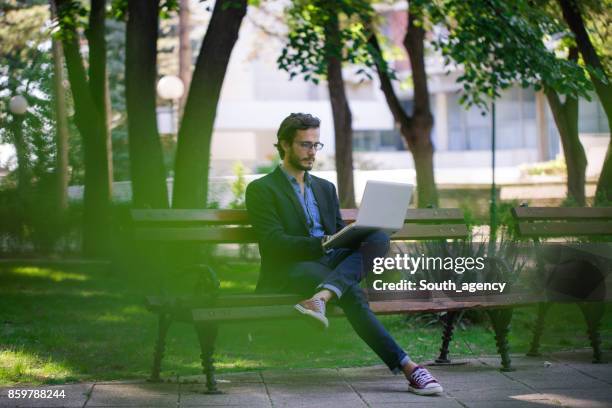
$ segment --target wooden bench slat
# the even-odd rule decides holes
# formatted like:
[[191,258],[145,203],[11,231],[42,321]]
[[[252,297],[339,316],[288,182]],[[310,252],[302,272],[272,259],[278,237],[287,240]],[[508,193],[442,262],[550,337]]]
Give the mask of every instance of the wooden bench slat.
[[[171,210],[144,210],[140,209],[131,211],[133,221],[137,223],[190,223],[197,222],[205,224],[249,224],[248,214],[246,210],[238,209],[210,210],[177,209]],[[435,222],[460,223],[464,221],[463,215],[463,211],[459,209],[408,209],[406,216],[406,223]],[[351,222],[355,221],[358,211],[357,209],[341,209],[342,218],[347,222]]]
[[537,207],[517,207],[512,209],[512,213],[515,218],[519,220],[569,220],[573,219],[588,220],[612,220],[612,207],[591,207],[569,208]]
[[257,242],[255,231],[252,227],[237,227],[233,228],[229,227],[191,228],[167,227],[153,228],[138,228],[134,230],[134,238],[145,241],[161,241],[165,242],[174,241],[193,241],[211,243],[253,243]]
[[[449,208],[442,208],[438,209],[408,209],[406,214],[405,223],[439,223],[443,222],[448,223],[464,223],[464,217],[462,209]],[[341,214],[344,221],[349,222],[355,221],[358,213],[358,209],[341,209]]]
[[422,225],[410,224],[405,224],[402,229],[391,236],[392,240],[442,239],[457,239],[466,238],[469,234],[468,228],[463,224]]
[[132,220],[136,222],[159,223],[194,222],[228,224],[249,224],[248,214],[245,210],[237,209],[215,210],[174,209],[169,210],[131,210]]
[[[304,299],[304,296],[295,294],[254,294],[225,294],[217,296],[214,300],[216,307],[265,306],[295,304]],[[145,298],[147,306],[156,307],[167,305],[190,304],[202,306],[207,301],[203,296],[200,300],[187,297],[171,297],[149,296]]]
[[[143,227],[134,229],[134,238],[146,241],[194,241],[210,243],[253,243],[257,242],[255,231],[252,227],[198,227],[194,228],[168,227]],[[392,235],[391,239],[396,240],[427,239],[456,239],[468,237],[469,232],[466,226],[461,224],[424,225],[406,224],[401,230]]]
[[603,235],[612,235],[612,222],[528,222],[524,221],[518,223],[519,232],[525,237],[553,237],[576,236]]
[[[524,295],[500,295],[495,297],[472,297],[459,300],[426,300],[422,301],[414,300],[402,300],[370,302],[370,308],[377,314],[390,314],[424,312],[437,312],[451,310],[500,307],[533,304],[538,302],[537,298]],[[247,320],[263,320],[279,318],[295,318],[299,316],[295,310],[292,303],[288,305],[264,306],[236,307],[217,307],[192,309],[192,314],[194,321],[202,322],[225,321],[225,322]],[[339,316],[343,314],[340,308],[332,305],[328,310],[328,316]]]

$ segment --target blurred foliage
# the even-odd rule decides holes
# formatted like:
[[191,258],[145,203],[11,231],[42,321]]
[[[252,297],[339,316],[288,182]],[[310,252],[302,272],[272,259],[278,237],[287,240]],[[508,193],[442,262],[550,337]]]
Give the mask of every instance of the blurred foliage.
[[500,91],[511,87],[518,83],[524,88],[532,87],[538,91],[543,85],[553,89],[562,95],[575,95],[590,99],[588,92],[592,87],[584,68],[573,62],[557,56],[554,49],[548,49],[545,40],[570,35],[565,26],[528,0],[507,1],[503,0],[492,0],[485,2],[478,0],[437,0],[431,1],[419,0],[425,7],[430,18],[429,22],[424,20],[422,24],[435,24],[440,28],[432,43],[444,58],[446,65],[456,64],[461,66],[464,72],[457,80],[463,84],[463,94],[460,101],[468,106],[475,105],[487,110],[490,98],[500,97]]
[[554,160],[543,162],[539,162],[531,164],[525,165],[520,165],[521,173],[525,173],[529,175],[565,175],[567,170],[566,164],[564,158],[560,156]]
[[[35,183],[51,175],[55,168],[55,130],[53,96],[53,66],[48,21],[48,7],[36,5],[28,8],[16,8],[0,14],[0,59],[4,62],[0,66],[0,125],[0,143],[8,143],[14,145],[19,142],[15,139],[19,134],[15,130],[12,114],[8,108],[10,98],[16,95],[21,95],[27,100],[28,108],[20,123],[25,162],[21,164],[26,166],[30,172],[30,183]],[[12,185],[14,180],[10,177],[4,182]]]
[[582,8],[582,14],[585,19],[585,25],[590,39],[594,46],[604,68],[608,73],[612,72],[612,0],[584,0],[578,3]]
[[279,165],[281,161],[279,156],[275,154],[273,154],[269,159],[269,163],[262,164],[257,166],[254,172],[256,174],[266,174],[270,173],[275,170],[278,165]]
[[244,175],[245,175],[245,168],[241,162],[236,162],[233,167],[233,172],[237,179],[231,184],[231,189],[233,197],[233,200],[230,202],[229,207],[235,209],[242,209],[246,208],[245,204],[246,182]]
[[[368,42],[370,32],[367,26],[374,18],[375,14],[370,2],[366,0],[341,0],[332,2],[321,0],[314,1],[294,0],[286,10],[286,20],[289,30],[286,44],[277,60],[278,68],[287,71],[291,79],[302,74],[305,81],[311,81],[316,84],[326,77],[327,64],[330,57],[336,57],[341,61],[360,66],[355,73],[371,80],[377,59],[386,68],[386,62],[370,49]],[[340,30],[337,44],[331,41],[326,41],[325,34],[325,27],[335,18],[339,19]]]

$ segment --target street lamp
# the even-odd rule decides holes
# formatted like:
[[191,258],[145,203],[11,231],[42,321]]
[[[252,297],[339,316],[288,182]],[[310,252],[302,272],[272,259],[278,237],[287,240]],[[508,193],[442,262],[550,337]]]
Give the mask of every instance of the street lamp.
[[14,115],[18,115],[20,116],[25,114],[27,110],[28,106],[27,100],[21,95],[15,95],[10,99],[9,104],[9,108],[10,112]]
[[491,186],[490,209],[490,218],[489,247],[489,256],[493,257],[493,252],[495,248],[497,227],[496,222],[496,210],[497,212],[496,203],[496,182],[495,178],[496,158],[496,111],[495,100],[493,97],[491,107],[491,163],[492,177]]
[[18,171],[17,169],[18,181],[18,190],[20,194],[24,192],[29,182],[27,156],[27,150],[25,141],[23,137],[23,131],[22,127],[24,116],[27,111],[28,105],[26,98],[21,95],[14,95],[9,101],[9,109],[12,114],[12,123],[13,141],[17,157]]
[[184,92],[184,86],[183,82],[179,77],[172,75],[168,75],[162,77],[157,84],[156,90],[159,97],[166,100],[170,100],[171,104],[171,126],[174,134],[177,134],[178,124],[178,118],[175,117],[175,102],[183,96]]

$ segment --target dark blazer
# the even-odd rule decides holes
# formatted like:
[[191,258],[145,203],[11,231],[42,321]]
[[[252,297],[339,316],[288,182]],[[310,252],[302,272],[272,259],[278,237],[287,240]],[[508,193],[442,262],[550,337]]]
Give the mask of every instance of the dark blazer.
[[[269,292],[280,291],[287,285],[287,266],[292,263],[317,259],[323,255],[320,238],[310,237],[304,211],[289,181],[281,168],[277,167],[273,172],[250,183],[246,191],[246,204],[250,220],[256,231],[261,259],[261,267],[257,291]],[[328,181],[311,175],[311,186],[318,205],[322,224],[326,235],[332,235],[344,227],[335,186]]]

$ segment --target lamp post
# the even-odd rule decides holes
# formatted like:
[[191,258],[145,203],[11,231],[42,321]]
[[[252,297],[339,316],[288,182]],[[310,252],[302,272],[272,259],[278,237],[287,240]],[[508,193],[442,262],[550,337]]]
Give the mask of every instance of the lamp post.
[[175,136],[178,131],[178,118],[175,114],[175,102],[179,100],[184,94],[184,86],[183,82],[179,77],[172,75],[163,76],[158,82],[156,88],[158,96],[163,99],[170,101],[171,113],[171,124],[172,132]]
[[490,234],[489,238],[490,250],[490,256],[493,256],[492,250],[494,251],[496,239],[496,232],[497,228],[496,221],[496,182],[495,178],[496,156],[496,112],[495,99],[492,100],[491,117],[491,163],[492,177],[491,186],[490,209]]
[[13,140],[17,157],[18,168],[17,169],[18,183],[17,187],[20,194],[24,192],[29,182],[29,172],[27,158],[27,146],[23,137],[23,122],[28,106],[27,100],[21,95],[14,95],[9,101],[9,109],[12,115],[12,126]]

